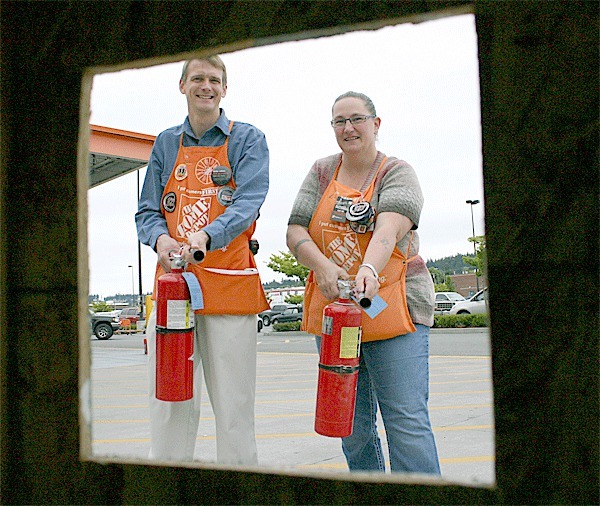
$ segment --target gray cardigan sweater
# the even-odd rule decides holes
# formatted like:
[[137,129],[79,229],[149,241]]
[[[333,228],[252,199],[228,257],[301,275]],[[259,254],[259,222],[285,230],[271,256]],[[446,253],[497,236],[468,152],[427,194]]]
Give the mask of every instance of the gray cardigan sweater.
[[[409,218],[414,224],[414,230],[418,227],[420,215],[424,199],[415,171],[409,164],[396,158],[390,157],[377,175],[373,197],[370,203],[377,212],[396,212]],[[404,236],[396,245],[406,255],[410,243],[409,256],[412,260],[408,263],[406,279],[407,303],[413,323],[433,326],[434,294],[433,281],[424,261],[419,255],[419,238],[417,232]],[[296,224],[308,228],[312,217],[323,194],[330,182],[341,159],[340,153],[316,161],[302,184],[292,209],[288,224]],[[378,160],[382,160],[385,155],[379,151]]]

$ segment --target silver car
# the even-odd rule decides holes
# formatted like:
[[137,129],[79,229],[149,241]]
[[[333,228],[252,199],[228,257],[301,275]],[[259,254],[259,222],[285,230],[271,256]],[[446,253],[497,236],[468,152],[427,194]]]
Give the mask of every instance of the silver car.
[[487,287],[478,292],[469,299],[465,301],[456,303],[448,313],[449,314],[484,314],[488,313],[488,307],[487,303],[488,295]]
[[460,294],[456,292],[435,292],[435,311],[449,311],[457,303],[465,300],[465,298]]

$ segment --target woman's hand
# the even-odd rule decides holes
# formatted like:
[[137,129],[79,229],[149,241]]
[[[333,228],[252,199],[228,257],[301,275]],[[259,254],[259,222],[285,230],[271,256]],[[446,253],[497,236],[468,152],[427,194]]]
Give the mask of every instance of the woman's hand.
[[356,283],[353,291],[356,296],[360,298],[365,298],[372,300],[378,292],[380,285],[378,277],[375,274],[369,267],[363,266],[359,268],[355,279]]
[[329,260],[326,263],[322,264],[319,268],[314,270],[318,287],[324,297],[328,300],[334,300],[338,298],[340,294],[338,284],[339,279],[347,280],[351,278],[346,271]]
[[374,232],[363,258],[363,264],[359,269],[355,278],[356,282],[354,293],[359,297],[365,297],[371,300],[378,292],[380,285],[377,273],[386,266],[398,241],[411,229],[413,225],[410,219],[397,213],[389,212],[382,212],[377,217]]
[[339,297],[338,279],[349,279],[350,277],[346,271],[335,264],[324,255],[313,241],[306,228],[299,225],[289,225],[287,232],[287,244],[290,250],[300,264],[304,265],[313,271],[319,288],[324,297],[329,300],[334,300]]

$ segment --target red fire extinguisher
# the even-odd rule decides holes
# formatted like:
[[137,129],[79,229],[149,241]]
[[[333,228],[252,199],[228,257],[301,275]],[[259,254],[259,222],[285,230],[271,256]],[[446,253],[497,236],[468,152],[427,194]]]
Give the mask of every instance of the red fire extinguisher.
[[333,437],[345,437],[352,434],[358,376],[361,335],[361,310],[350,298],[350,282],[339,280],[338,284],[340,291],[339,299],[324,308],[315,418],[315,431],[321,435]]
[[186,263],[179,254],[171,254],[171,272],[161,275],[157,282],[156,315],[156,399],[172,402],[190,400],[193,396],[193,348],[195,319],[191,304],[191,298],[189,288],[182,274]]

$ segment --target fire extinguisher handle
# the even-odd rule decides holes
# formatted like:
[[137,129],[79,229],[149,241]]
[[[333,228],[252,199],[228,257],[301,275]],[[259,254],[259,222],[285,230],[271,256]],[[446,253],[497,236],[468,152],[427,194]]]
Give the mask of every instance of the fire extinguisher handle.
[[192,255],[195,261],[200,262],[204,260],[205,254],[200,250],[191,250]]

